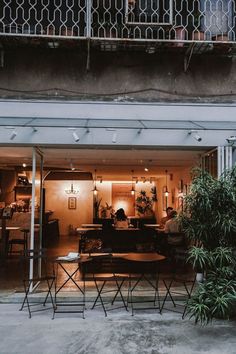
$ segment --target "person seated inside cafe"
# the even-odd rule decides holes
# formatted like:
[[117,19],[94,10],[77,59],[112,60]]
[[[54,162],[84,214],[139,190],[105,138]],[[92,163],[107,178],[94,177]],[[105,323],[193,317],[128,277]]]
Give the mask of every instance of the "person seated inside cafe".
[[169,214],[169,220],[167,220],[165,224],[164,231],[166,233],[178,233],[180,231],[180,227],[179,222],[176,217],[177,217],[177,212],[175,210],[171,210]]
[[120,208],[120,210],[119,208],[115,214],[114,225],[116,228],[128,228],[129,226],[129,222],[127,217],[125,213],[123,208]]
[[171,219],[170,216],[171,211],[173,211],[173,208],[172,207],[168,207],[166,210],[166,214],[168,214],[160,220],[160,228],[164,228],[167,221]]

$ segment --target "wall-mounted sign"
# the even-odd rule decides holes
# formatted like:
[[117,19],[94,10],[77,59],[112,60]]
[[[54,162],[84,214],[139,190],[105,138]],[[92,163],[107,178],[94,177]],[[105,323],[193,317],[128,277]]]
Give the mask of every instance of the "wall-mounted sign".
[[68,200],[68,209],[76,209],[76,197],[69,197]]

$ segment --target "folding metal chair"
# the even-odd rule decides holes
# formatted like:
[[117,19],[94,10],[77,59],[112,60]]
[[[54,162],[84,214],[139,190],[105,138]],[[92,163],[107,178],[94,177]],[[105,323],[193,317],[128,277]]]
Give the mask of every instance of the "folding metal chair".
[[[45,307],[48,300],[49,299],[52,306],[50,308],[54,309],[54,303],[51,289],[55,281],[55,275],[48,272],[47,266],[48,266],[45,249],[41,249],[37,250],[28,250],[24,252],[21,258],[22,263],[23,279],[24,290],[25,294],[20,311],[27,307],[29,314],[30,319],[32,312],[35,312],[50,309]],[[46,295],[43,301],[36,302],[32,301],[31,296],[31,291],[36,289],[40,292],[46,292]],[[31,261],[38,267],[39,265],[39,274],[35,275],[31,277],[29,275],[29,265]],[[47,289],[39,290],[41,284],[45,284]],[[42,307],[31,310],[31,308],[35,306],[39,306],[40,305],[44,306]]]
[[[162,279],[166,289],[166,293],[161,307],[161,313],[165,308],[165,310],[175,312],[182,314],[182,318],[184,318],[186,313],[187,307],[187,302],[190,298],[196,282],[196,274],[191,270],[189,268],[186,263],[188,248],[181,247],[177,247],[172,249],[172,255],[170,260],[171,264],[171,275],[169,279]],[[166,305],[167,300],[171,303],[171,307]],[[181,289],[178,288],[180,285]]]
[[[97,306],[102,306],[105,315],[107,318],[107,312],[118,309],[123,308],[128,312],[127,304],[122,292],[122,287],[128,276],[125,274],[116,273],[114,267],[113,263],[116,257],[113,257],[111,254],[95,256],[91,255],[93,259],[91,263],[92,269],[90,269],[92,276],[89,280],[93,280],[97,291],[97,296],[93,303],[92,308],[93,309]],[[114,294],[111,298],[107,299],[107,294]],[[119,267],[119,264],[115,264],[115,266]],[[87,275],[87,280],[89,279]],[[117,303],[117,305],[113,304]]]

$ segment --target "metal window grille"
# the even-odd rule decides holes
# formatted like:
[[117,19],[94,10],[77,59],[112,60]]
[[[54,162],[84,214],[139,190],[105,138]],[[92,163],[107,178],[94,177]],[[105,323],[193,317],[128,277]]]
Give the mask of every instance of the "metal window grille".
[[88,38],[97,39],[118,39],[162,41],[229,41],[234,42],[236,38],[236,0],[0,0],[0,36],[57,37],[77,38],[84,39]]

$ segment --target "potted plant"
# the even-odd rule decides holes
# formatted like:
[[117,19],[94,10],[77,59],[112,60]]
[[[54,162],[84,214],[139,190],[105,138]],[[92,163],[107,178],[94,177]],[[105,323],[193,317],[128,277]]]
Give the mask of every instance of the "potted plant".
[[218,180],[214,178],[209,174],[199,169],[194,169],[192,183],[189,194],[185,197],[185,201],[183,213],[179,219],[186,235],[201,247],[194,247],[190,250],[189,259],[193,264],[196,269],[200,268],[205,274],[205,278],[202,284],[199,285],[194,295],[188,303],[188,311],[192,317],[194,317],[196,322],[207,323],[215,317],[228,318],[232,315],[232,309],[236,302],[236,264],[235,259],[236,237],[236,167],[233,170],[226,173]]
[[203,282],[204,276],[204,271],[206,271],[207,266],[209,262],[208,252],[202,247],[197,247],[193,246],[189,251],[189,255],[187,259],[187,261],[192,263],[193,268],[196,272],[196,281],[199,282]]
[[101,211],[101,217],[104,218],[110,218],[114,216],[114,212],[115,212],[112,206],[113,205],[109,205],[106,201],[105,206],[101,205],[100,209]]
[[195,261],[195,265],[198,259],[204,258],[206,262],[202,264],[206,270],[206,278],[203,283],[199,285],[196,292],[189,302],[188,305],[188,311],[191,315],[191,317],[195,317],[195,322],[199,322],[202,324],[206,324],[211,321],[214,317],[227,319],[231,317],[236,303],[236,269],[235,254],[232,248],[228,247],[218,247],[211,251],[204,250],[201,255],[196,250],[192,252],[191,259]]

